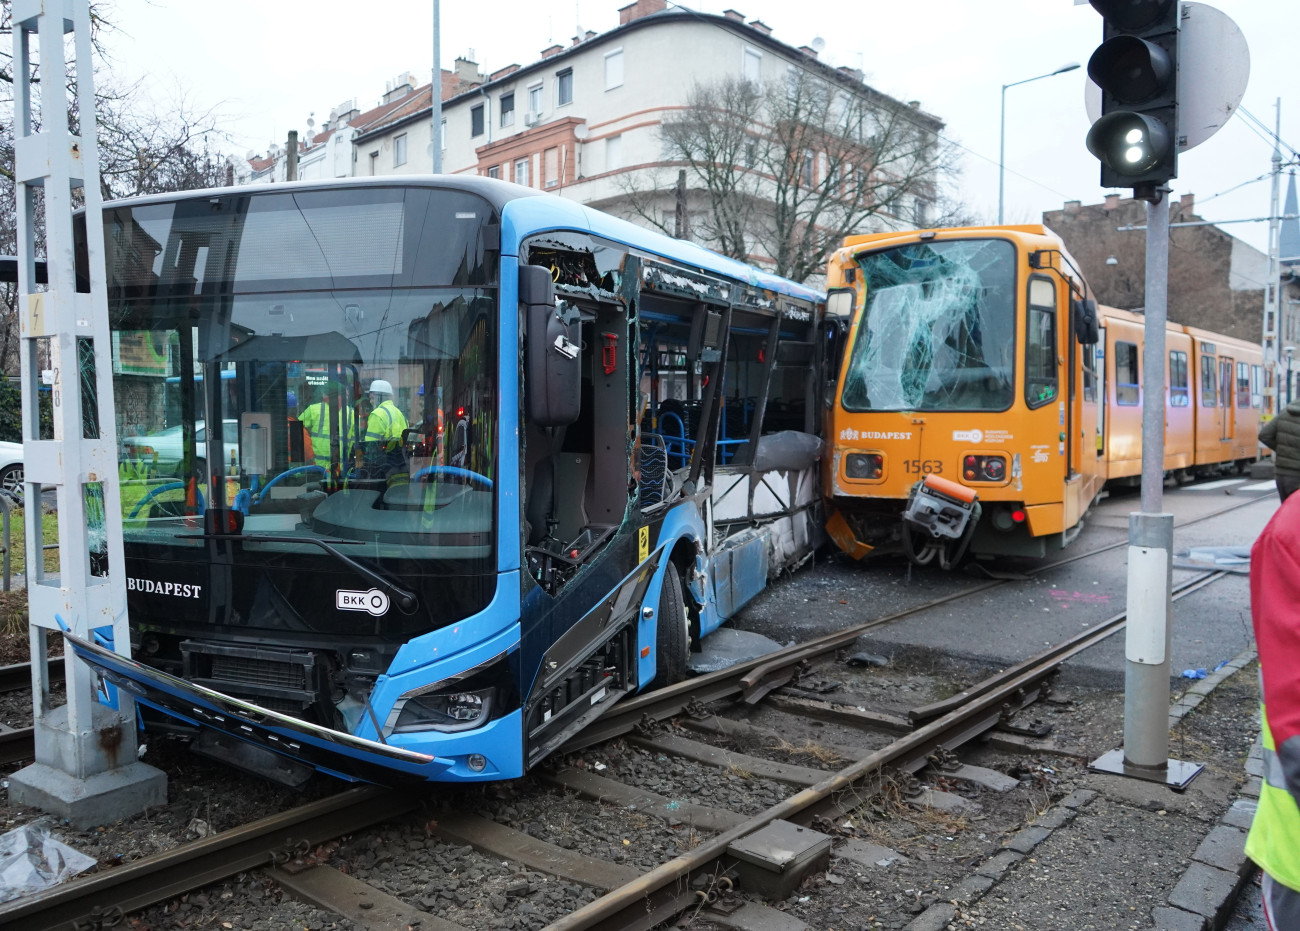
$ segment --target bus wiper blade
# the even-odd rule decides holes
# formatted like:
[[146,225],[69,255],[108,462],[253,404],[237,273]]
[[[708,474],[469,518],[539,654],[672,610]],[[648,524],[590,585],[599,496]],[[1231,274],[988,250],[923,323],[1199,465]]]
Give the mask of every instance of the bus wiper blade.
[[319,538],[235,533],[206,533],[202,534],[177,534],[174,538],[258,542],[306,543],[318,546],[390,595],[401,610],[408,613],[414,611],[418,604],[416,595],[387,576],[356,561],[336,548],[333,544],[357,545],[362,541],[334,540],[326,541]]

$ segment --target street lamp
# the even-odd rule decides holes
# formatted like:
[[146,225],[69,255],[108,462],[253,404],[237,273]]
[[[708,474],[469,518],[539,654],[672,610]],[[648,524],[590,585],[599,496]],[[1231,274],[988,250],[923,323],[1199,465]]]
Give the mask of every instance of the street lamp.
[[1287,358],[1287,404],[1290,405],[1292,398],[1293,383],[1292,378],[1292,357],[1296,348],[1293,344],[1283,348]]
[[1074,70],[1080,67],[1079,63],[1073,62],[1061,67],[1052,72],[1007,84],[1001,85],[1001,118],[1000,139],[998,225],[1003,224],[1003,203],[1005,148],[1005,91],[1010,87],[1038,80]]

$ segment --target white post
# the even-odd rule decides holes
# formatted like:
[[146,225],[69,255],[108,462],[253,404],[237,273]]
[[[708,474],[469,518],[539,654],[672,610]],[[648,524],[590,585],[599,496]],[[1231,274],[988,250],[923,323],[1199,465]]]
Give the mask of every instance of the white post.
[[[18,205],[18,283],[22,372],[27,564],[36,762],[10,777],[10,800],[52,812],[81,828],[107,823],[166,802],[166,775],[137,761],[135,708],[129,696],[118,693],[116,708],[97,701],[98,681],[70,650],[65,652],[66,705],[53,707],[49,683],[47,649],[51,632],[65,628],[82,638],[110,637],[117,652],[130,655],[107,302],[88,0],[13,0],[15,177]],[[55,486],[58,515],[58,575],[45,572],[41,513],[43,486]],[[84,190],[88,293],[78,293],[72,195],[77,186]],[[48,289],[38,292],[34,276],[40,229],[35,189],[42,188]],[[67,83],[75,79],[81,137],[70,134]],[[47,394],[52,410],[53,436],[41,435],[41,394]],[[64,35],[74,33],[75,75],[67,74]],[[42,131],[33,132],[33,95],[39,100]],[[32,36],[39,37],[39,60],[33,56]]]

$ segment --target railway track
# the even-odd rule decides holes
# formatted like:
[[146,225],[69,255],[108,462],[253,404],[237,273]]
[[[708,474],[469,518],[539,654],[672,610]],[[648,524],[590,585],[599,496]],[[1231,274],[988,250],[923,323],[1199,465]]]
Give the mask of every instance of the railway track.
[[[885,618],[624,702],[556,754],[558,759],[580,752],[587,756],[616,738],[672,758],[711,762],[716,771],[792,785],[795,791],[759,812],[746,814],[669,798],[585,768],[561,768],[538,777],[560,792],[624,810],[628,805],[647,818],[688,820],[692,830],[709,834],[648,871],[577,852],[490,819],[460,810],[437,811],[429,794],[362,787],[1,906],[0,925],[12,930],[111,927],[126,914],[244,871],[268,868],[275,881],[301,899],[351,918],[363,927],[400,927],[420,921],[420,928],[450,931],[457,927],[329,863],[318,852],[329,841],[390,822],[419,823],[442,844],[472,848],[486,858],[603,893],[597,898],[553,920],[548,929],[651,928],[693,908],[721,927],[792,927],[779,912],[735,893],[746,843],[789,824],[812,835],[855,815],[877,797],[1003,723],[1045,693],[1044,684],[1064,661],[1124,628],[1121,613],[950,698],[916,707],[903,717],[822,703],[816,714],[878,735],[875,741],[840,750],[848,765],[830,770],[766,761],[715,744],[762,738],[762,731],[726,716],[726,708],[751,708],[818,658],[831,655],[869,628],[898,618]],[[1174,597],[1182,598],[1225,575],[1210,571],[1182,584]],[[658,730],[680,718],[691,735]]]

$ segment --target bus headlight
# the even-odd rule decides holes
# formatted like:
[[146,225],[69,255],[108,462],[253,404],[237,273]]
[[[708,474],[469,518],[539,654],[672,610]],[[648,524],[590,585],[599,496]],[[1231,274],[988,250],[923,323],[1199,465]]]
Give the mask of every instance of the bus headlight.
[[489,688],[475,691],[463,691],[428,694],[408,699],[403,706],[394,728],[394,732],[431,729],[446,732],[456,732],[473,729],[490,720],[495,689]]
[[395,703],[388,716],[384,730],[387,734],[432,730],[447,733],[463,732],[480,727],[518,707],[517,691],[507,655],[503,653],[480,665],[457,675],[405,692]]

